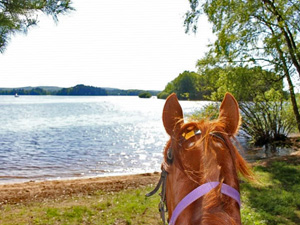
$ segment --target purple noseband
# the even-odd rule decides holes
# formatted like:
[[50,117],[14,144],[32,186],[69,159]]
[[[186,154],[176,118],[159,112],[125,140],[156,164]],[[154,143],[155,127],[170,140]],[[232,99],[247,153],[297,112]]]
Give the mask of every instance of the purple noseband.
[[[209,182],[200,186],[192,191],[181,200],[176,207],[172,214],[171,221],[170,219],[169,225],[175,225],[175,223],[178,217],[183,210],[195,201],[212,190],[212,189],[216,187],[221,183],[219,182]],[[237,202],[241,207],[240,196],[240,195],[238,191],[230,186],[226,184],[222,183],[221,192],[221,193],[226,195],[232,198],[237,201]]]

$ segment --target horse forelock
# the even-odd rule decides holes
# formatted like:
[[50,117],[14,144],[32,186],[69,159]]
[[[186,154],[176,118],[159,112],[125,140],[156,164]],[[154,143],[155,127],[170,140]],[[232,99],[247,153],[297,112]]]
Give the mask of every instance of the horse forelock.
[[[227,154],[232,160],[235,170],[244,177],[251,180],[254,179],[251,171],[247,163],[240,154],[237,149],[236,145],[240,147],[238,141],[233,137],[228,134],[224,131],[226,125],[222,121],[218,120],[211,121],[207,120],[201,120],[199,121],[193,121],[182,125],[178,132],[175,136],[176,137],[174,141],[178,144],[173,144],[171,139],[167,144],[167,149],[171,146],[173,146],[174,156],[179,168],[183,168],[185,172],[191,174],[191,172],[195,174],[199,174],[199,171],[191,171],[184,165],[188,165],[190,159],[182,157],[184,152],[190,150],[196,146],[202,145],[201,151],[201,158],[199,158],[199,163],[205,165],[205,171],[203,171],[204,174],[210,171],[218,169],[215,164],[218,154]],[[199,139],[195,141],[194,146],[190,148],[185,146],[181,144],[181,134],[188,129],[198,129],[201,131],[201,135]],[[235,142],[235,144],[232,143],[232,138]]]

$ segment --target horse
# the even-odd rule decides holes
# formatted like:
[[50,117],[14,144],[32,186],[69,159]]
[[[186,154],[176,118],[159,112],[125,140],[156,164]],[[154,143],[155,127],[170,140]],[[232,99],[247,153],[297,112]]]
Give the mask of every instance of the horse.
[[168,212],[169,222],[170,225],[193,225],[197,224],[214,225],[236,225],[241,224],[240,207],[239,180],[238,175],[241,175],[248,179],[253,179],[253,175],[249,166],[239,153],[232,141],[237,133],[241,122],[241,118],[237,101],[230,93],[226,93],[220,107],[218,119],[212,120],[204,119],[197,121],[184,122],[183,112],[178,100],[176,94],[171,94],[167,99],[164,106],[162,119],[165,130],[170,137],[163,152],[164,156],[160,181],[156,188],[146,196],[152,196],[162,185],[161,200],[159,207],[164,225],[165,223],[165,212]]

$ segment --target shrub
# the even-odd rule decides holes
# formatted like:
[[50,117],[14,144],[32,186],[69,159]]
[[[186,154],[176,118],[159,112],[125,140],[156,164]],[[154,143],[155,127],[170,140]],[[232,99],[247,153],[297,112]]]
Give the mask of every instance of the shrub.
[[246,134],[252,143],[259,146],[272,143],[279,141],[284,141],[293,128],[293,115],[288,112],[289,103],[283,99],[283,95],[278,91],[271,89],[262,96],[257,97],[253,102],[244,102],[240,103],[240,107],[242,114],[243,121],[242,125],[242,129]]
[[157,96],[158,99],[166,99],[170,94],[166,92],[162,91],[164,92],[160,92]]
[[201,109],[193,113],[189,116],[189,119],[195,121],[207,118],[213,120],[218,118],[219,112],[220,104],[216,102],[214,102],[207,105],[206,105]]
[[[286,140],[288,134],[291,132],[295,125],[295,119],[292,112],[290,113],[290,106],[289,102],[285,101],[284,97],[280,91],[276,91],[272,89],[264,93],[265,94],[261,96],[257,96],[254,101],[248,102],[238,102],[241,110],[242,120],[241,130],[243,131],[242,134],[246,136],[250,143],[255,145],[260,146]],[[190,117],[191,120],[197,120],[205,118],[216,119],[218,116],[220,104],[218,103],[213,103],[206,106],[199,111],[193,113]]]

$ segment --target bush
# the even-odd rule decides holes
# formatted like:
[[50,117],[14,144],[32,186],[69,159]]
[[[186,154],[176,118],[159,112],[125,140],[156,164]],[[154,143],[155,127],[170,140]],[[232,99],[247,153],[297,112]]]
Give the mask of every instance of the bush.
[[[246,136],[250,143],[259,146],[278,142],[286,140],[289,133],[294,129],[295,125],[295,119],[292,112],[290,113],[290,106],[289,102],[285,101],[283,95],[278,91],[272,90],[265,92],[263,96],[257,96],[254,101],[248,102],[240,102],[239,105],[241,110],[242,120],[241,130],[243,131],[242,134]],[[190,117],[191,120],[197,120],[205,118],[215,119],[218,117],[220,104],[218,103],[213,103],[206,106],[202,109],[192,114]]]
[[219,115],[219,112],[220,104],[216,102],[215,102],[204,106],[202,109],[191,114],[189,117],[190,120],[195,121],[203,119],[211,119],[209,120],[217,119]]
[[166,92],[162,91],[164,92],[160,92],[157,96],[158,99],[166,99],[170,94]]
[[250,143],[260,146],[280,141],[286,140],[288,135],[293,128],[293,114],[290,114],[288,110],[289,105],[287,101],[284,100],[283,95],[278,91],[274,91],[272,88],[269,92],[265,92],[264,96],[258,97],[252,102],[246,102],[240,103],[240,107],[242,114],[243,121],[242,125],[242,129],[246,134],[250,140]]

